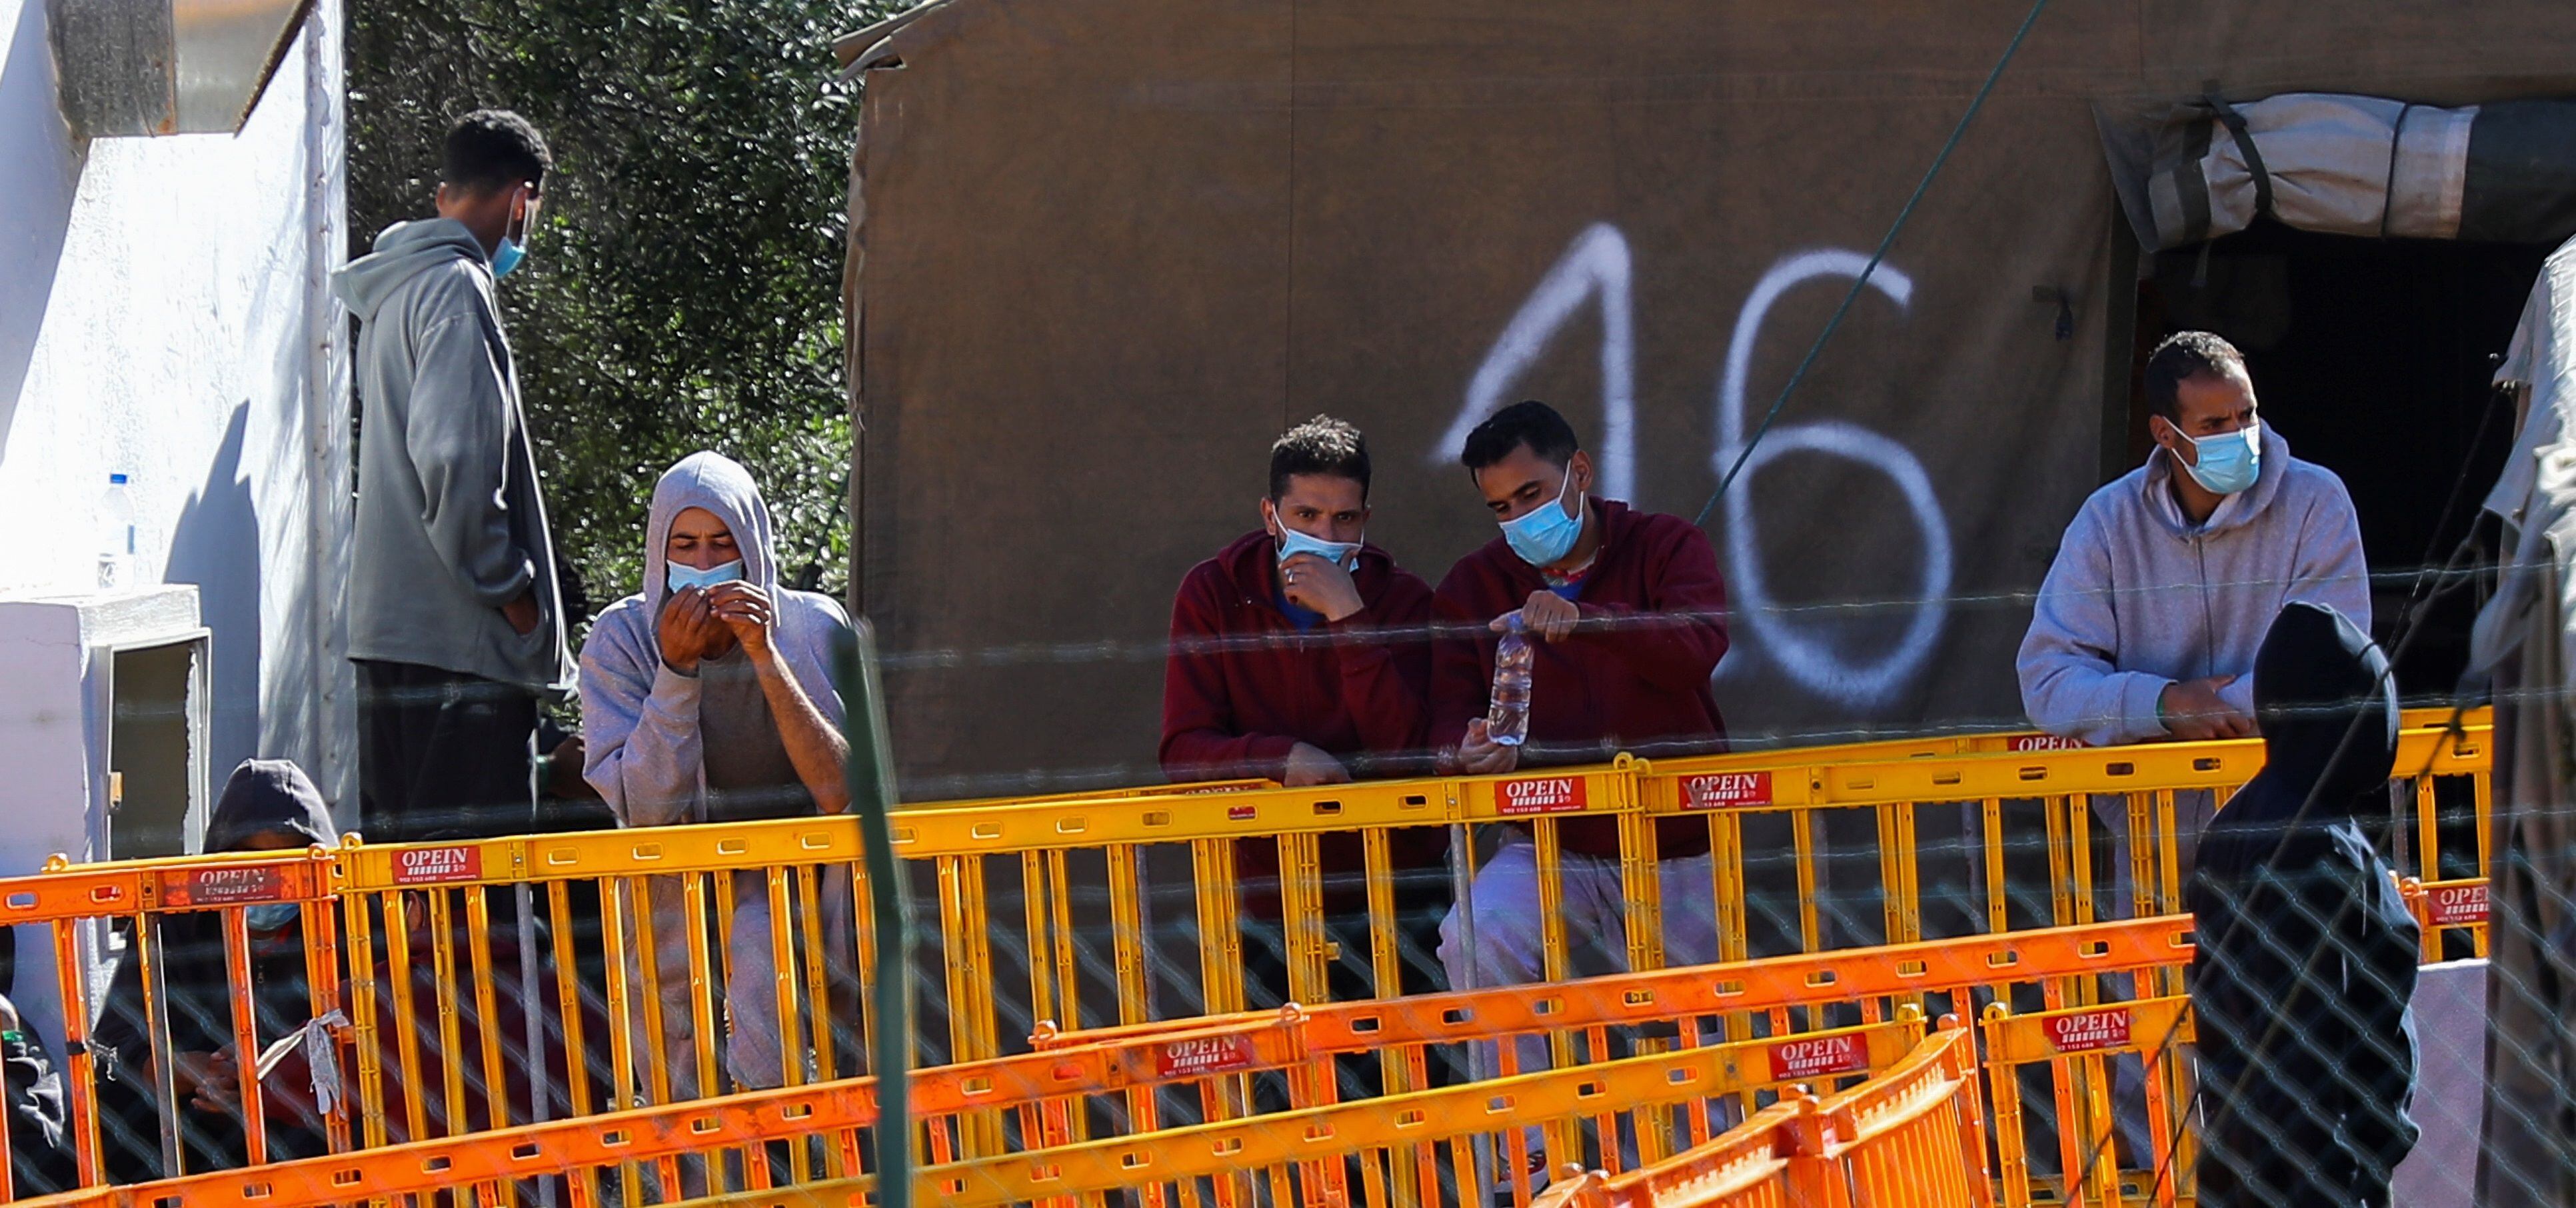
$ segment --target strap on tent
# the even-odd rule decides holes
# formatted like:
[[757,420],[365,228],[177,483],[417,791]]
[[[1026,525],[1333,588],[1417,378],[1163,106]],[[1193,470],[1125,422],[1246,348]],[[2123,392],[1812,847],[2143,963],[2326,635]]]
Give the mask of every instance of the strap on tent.
[[2258,216],[2274,217],[2274,197],[2272,183],[2259,150],[2250,134],[2249,124],[2242,115],[2213,89],[2205,93],[2205,99],[2212,108],[2218,121],[2226,126],[2240,150],[2256,190],[2256,212]]

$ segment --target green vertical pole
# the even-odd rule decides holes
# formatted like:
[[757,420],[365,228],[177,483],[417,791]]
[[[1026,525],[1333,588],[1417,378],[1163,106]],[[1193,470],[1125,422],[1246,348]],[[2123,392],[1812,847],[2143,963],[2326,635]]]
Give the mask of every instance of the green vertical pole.
[[840,642],[836,658],[844,705],[844,734],[848,749],[846,787],[862,829],[865,869],[870,891],[876,952],[871,1010],[876,1023],[871,1065],[876,1078],[879,1117],[875,1133],[878,1208],[909,1208],[911,1187],[908,1069],[911,1034],[909,979],[911,966],[909,905],[891,845],[890,810],[896,802],[895,773],[872,627],[862,617],[855,622],[853,639]]

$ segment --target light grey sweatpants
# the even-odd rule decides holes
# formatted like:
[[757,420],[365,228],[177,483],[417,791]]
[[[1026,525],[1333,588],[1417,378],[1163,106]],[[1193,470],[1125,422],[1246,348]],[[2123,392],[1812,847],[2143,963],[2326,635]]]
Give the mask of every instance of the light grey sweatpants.
[[[787,1055],[781,1052],[780,1000],[772,932],[772,912],[765,872],[743,872],[734,875],[732,901],[717,908],[730,910],[730,941],[720,953],[716,921],[708,921],[709,976],[723,976],[723,999],[708,1006],[723,1040],[723,1069],[738,1089],[766,1089],[784,1085]],[[668,1072],[671,1101],[684,1101],[719,1092],[698,1085],[695,1001],[684,893],[679,877],[646,877],[662,1036],[649,1037],[641,1002],[632,1007],[639,1097],[651,1100],[649,1062],[657,1051]],[[855,976],[856,957],[848,870],[836,867],[823,870],[817,885],[828,986]],[[816,1040],[810,1033],[813,1005],[807,1001],[808,980],[798,974],[787,1005],[800,1013],[800,1051],[791,1057],[802,1065]],[[808,920],[800,917],[790,929],[797,963],[802,963]],[[641,988],[640,949],[629,947],[629,986]],[[791,880],[791,905],[797,896]]]

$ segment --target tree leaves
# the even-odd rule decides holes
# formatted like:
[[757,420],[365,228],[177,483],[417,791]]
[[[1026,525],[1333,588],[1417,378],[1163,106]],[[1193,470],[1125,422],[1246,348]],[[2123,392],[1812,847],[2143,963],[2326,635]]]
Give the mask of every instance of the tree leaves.
[[351,254],[363,253],[384,225],[429,213],[444,132],[455,116],[482,105],[518,109],[546,134],[556,159],[527,263],[500,288],[558,545],[590,601],[601,604],[638,589],[644,519],[655,479],[672,461],[704,447],[722,451],[751,467],[772,507],[785,580],[837,593],[847,585],[849,538],[843,497],[851,450],[841,360],[840,286],[854,95],[833,87],[832,35],[877,20],[898,6],[887,0],[375,0],[349,8]]

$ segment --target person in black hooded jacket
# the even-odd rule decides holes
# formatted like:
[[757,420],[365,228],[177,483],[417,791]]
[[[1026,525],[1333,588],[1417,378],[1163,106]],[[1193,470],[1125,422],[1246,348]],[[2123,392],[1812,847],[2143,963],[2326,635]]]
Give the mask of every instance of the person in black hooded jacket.
[[[240,1079],[258,1055],[236,1053],[221,911],[169,915],[160,922],[158,956],[164,985],[174,1103],[170,1105],[185,1174],[238,1167],[248,1162],[240,1111]],[[129,939],[128,953],[115,971],[92,1040],[102,1056],[98,1084],[102,1148],[109,1181],[123,1183],[175,1176],[184,1171],[163,1169],[162,1122],[155,1072],[162,1055],[154,1051],[142,968]],[[316,788],[292,761],[246,760],[232,772],[209,818],[206,852],[283,851],[337,843],[338,833]],[[298,903],[261,903],[247,908],[257,1041],[264,1048],[303,1027],[312,1016]],[[318,1156],[329,1151],[323,1122],[306,1096],[276,1092],[264,1101],[269,1160]],[[311,1075],[281,1065],[262,1086],[285,1088]]]
[[[76,1163],[67,1127],[63,1087],[45,1047],[26,1034],[13,1001],[0,995],[0,1084],[5,1084],[5,1095],[0,1095],[0,1108],[5,1108],[10,1159],[10,1197],[18,1200],[77,1187]],[[15,928],[0,926],[0,988],[14,992],[16,955]]]
[[2348,619],[2327,606],[2294,602],[2276,616],[2256,656],[2254,694],[2268,764],[2221,810],[2202,839],[2198,865],[2186,892],[2197,934],[2189,988],[2196,1019],[2203,1152],[2198,1167],[2198,1202],[2205,1208],[2259,1205],[2387,1205],[2391,1173],[2419,1134],[2408,1113],[2416,1074],[2416,1043],[2409,1003],[2416,979],[2418,928],[2372,839],[2370,819],[2385,812],[2398,732],[2396,693],[2385,654]]

